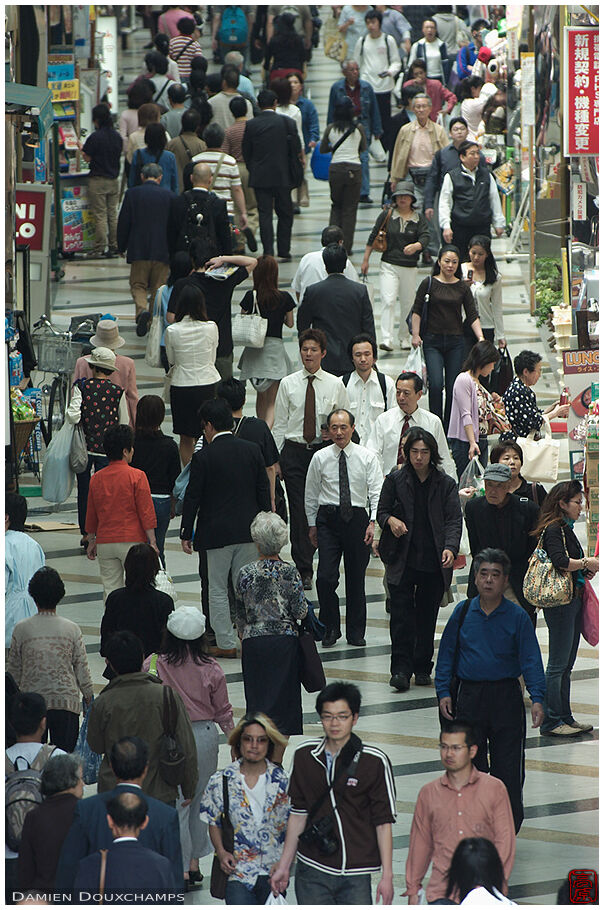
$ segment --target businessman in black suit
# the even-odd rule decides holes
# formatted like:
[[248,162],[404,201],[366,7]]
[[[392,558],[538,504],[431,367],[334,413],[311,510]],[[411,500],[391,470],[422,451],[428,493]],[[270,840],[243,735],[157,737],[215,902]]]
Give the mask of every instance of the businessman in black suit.
[[168,277],[170,260],[168,240],[171,207],[176,196],[169,190],[159,185],[162,177],[162,169],[157,163],[150,163],[143,166],[141,173],[142,184],[127,190],[119,214],[117,228],[117,241],[120,254],[127,253],[126,257],[130,267],[130,287],[136,310],[136,331],[139,338],[146,334],[151,318],[147,294],[153,304],[157,289],[165,283]]
[[258,207],[260,233],[264,255],[274,255],[274,240],[272,216],[274,206],[277,217],[277,245],[278,257],[283,261],[291,261],[290,248],[293,219],[293,207],[291,199],[292,180],[290,174],[290,156],[304,157],[295,122],[290,118],[276,113],[277,97],[272,90],[262,90],[258,96],[259,114],[246,123],[242,144],[242,152],[249,175],[249,185],[254,189]]
[[[210,620],[216,636],[216,648],[209,651],[213,656],[236,657],[236,639],[230,615],[228,595],[229,571],[235,584],[241,567],[258,559],[257,550],[251,539],[250,524],[259,511],[271,511],[269,482],[259,445],[232,436],[233,420],[231,409],[225,400],[215,399],[204,403],[198,411],[207,445],[193,455],[189,483],[185,494],[180,534],[182,548],[186,554],[206,549],[208,567]],[[196,517],[197,527],[193,536]]]
[[[176,887],[170,862],[164,857],[139,843],[138,838],[149,822],[147,801],[140,793],[123,792],[109,800],[106,807],[106,818],[114,840],[107,850],[104,874],[104,903],[138,903],[167,904],[176,903],[180,889]],[[76,874],[73,896],[78,903],[98,903],[102,873],[103,851],[99,850],[81,860]]]
[[[148,769],[149,752],[147,744],[139,737],[129,736],[121,739],[113,745],[109,757],[111,767],[117,779],[117,787],[83,800],[78,801],[72,822],[60,854],[55,883],[56,893],[71,893],[79,861],[98,850],[110,847],[113,841],[112,835],[107,819],[107,805],[110,800],[122,793],[141,793],[141,786]],[[183,892],[183,866],[177,810],[145,793],[149,823],[140,833],[139,844],[169,859],[174,880],[178,885],[179,892]]]
[[298,334],[309,328],[321,329],[327,337],[327,350],[322,368],[338,377],[351,370],[353,366],[348,351],[349,339],[359,333],[366,333],[375,339],[375,328],[372,308],[366,286],[344,276],[347,259],[346,249],[338,244],[331,244],[323,249],[322,257],[327,273],[327,278],[306,288],[297,317]]

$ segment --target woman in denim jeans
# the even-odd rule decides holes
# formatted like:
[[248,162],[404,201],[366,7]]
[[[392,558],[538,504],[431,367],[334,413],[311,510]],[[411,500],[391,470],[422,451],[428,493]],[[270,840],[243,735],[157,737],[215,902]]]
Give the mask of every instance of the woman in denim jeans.
[[[462,281],[459,250],[454,245],[446,244],[441,248],[431,276],[423,280],[418,287],[412,311],[412,345],[416,348],[422,344],[428,374],[430,411],[441,419],[446,430],[449,424],[454,383],[462,368],[465,350],[462,310],[478,342],[484,339],[477,308],[471,291],[466,282]],[[446,388],[446,403],[444,421],[442,406],[443,383]],[[425,325],[422,325],[422,313],[426,312]]]
[[156,541],[161,562],[165,568],[164,545],[169,523],[174,514],[171,494],[176,479],[180,473],[181,467],[178,446],[172,437],[164,435],[160,428],[165,416],[165,406],[162,398],[156,395],[145,395],[138,402],[136,415],[134,453],[131,465],[145,472],[148,480],[157,521],[156,532]]
[[594,729],[591,724],[582,724],[574,719],[570,704],[570,680],[577,653],[581,630],[583,592],[586,579],[592,578],[599,571],[599,558],[585,556],[573,528],[581,513],[582,505],[582,489],[578,480],[556,484],[544,500],[537,525],[532,534],[539,539],[543,536],[542,545],[557,571],[572,574],[572,597],[569,603],[546,608],[543,613],[549,634],[549,656],[546,673],[545,717],[540,729],[541,734],[563,738],[576,736]]

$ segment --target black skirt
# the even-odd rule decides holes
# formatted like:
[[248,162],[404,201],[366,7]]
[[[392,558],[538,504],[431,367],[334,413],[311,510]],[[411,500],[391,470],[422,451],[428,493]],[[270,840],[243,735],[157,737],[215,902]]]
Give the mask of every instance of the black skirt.
[[174,433],[198,439],[201,434],[201,429],[198,411],[202,403],[215,397],[215,384],[187,387],[170,386],[170,400]]
[[288,736],[303,733],[302,717],[301,686],[299,672],[299,652],[298,637],[290,635],[266,635],[244,639],[242,643],[242,666],[247,712],[261,712],[271,718],[281,733]]

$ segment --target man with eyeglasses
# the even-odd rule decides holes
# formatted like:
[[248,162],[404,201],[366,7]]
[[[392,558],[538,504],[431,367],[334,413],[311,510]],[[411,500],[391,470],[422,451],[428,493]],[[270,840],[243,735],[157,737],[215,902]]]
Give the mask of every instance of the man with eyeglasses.
[[515,857],[515,841],[514,824],[509,798],[505,787],[500,780],[477,770],[472,763],[478,749],[474,732],[468,724],[453,721],[444,727],[440,737],[440,756],[445,772],[441,777],[423,786],[419,792],[411,828],[406,870],[406,894],[410,904],[419,904],[421,883],[432,861],[432,872],[426,891],[427,903],[447,903],[447,879],[452,857],[459,842],[465,838],[479,835],[492,841],[498,852],[503,866],[505,883],[509,879]]
[[317,696],[316,707],[325,733],[325,737],[302,744],[295,752],[289,787],[291,809],[282,857],[270,877],[273,894],[283,893],[288,886],[291,863],[297,858],[295,881],[296,900],[299,905],[327,905],[372,904],[371,873],[381,871],[375,903],[391,904],[393,900],[392,827],[396,817],[395,790],[392,769],[389,759],[381,750],[364,744],[352,731],[359,718],[361,695],[357,686],[339,681],[326,686]]
[[524,759],[526,735],[526,712],[519,678],[522,674],[532,701],[531,716],[533,729],[541,726],[544,717],[545,677],[539,644],[529,616],[522,607],[505,597],[511,566],[510,558],[503,550],[489,547],[482,550],[474,558],[472,570],[478,595],[457,605],[446,626],[441,638],[435,676],[435,686],[443,721],[464,720],[471,723],[475,732],[477,748],[475,762],[478,769],[500,779],[507,786],[516,832],[520,830],[524,815],[522,792],[524,780]]

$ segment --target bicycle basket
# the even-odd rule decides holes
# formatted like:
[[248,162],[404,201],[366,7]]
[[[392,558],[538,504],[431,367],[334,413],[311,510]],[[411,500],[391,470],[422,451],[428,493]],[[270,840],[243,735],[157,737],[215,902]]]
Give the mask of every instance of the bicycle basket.
[[76,361],[82,354],[83,345],[79,343],[69,342],[68,339],[49,335],[45,336],[34,337],[34,342],[36,346],[38,364],[37,369],[42,372],[59,373],[73,373]]

